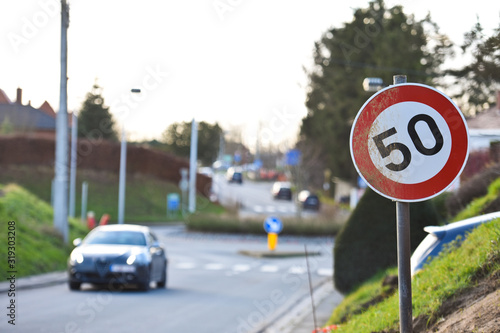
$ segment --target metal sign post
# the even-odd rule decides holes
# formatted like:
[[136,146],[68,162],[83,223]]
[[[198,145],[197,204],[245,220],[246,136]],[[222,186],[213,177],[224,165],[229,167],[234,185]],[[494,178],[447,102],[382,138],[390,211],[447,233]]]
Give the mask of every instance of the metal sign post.
[[394,85],[384,88],[372,96],[361,108],[353,123],[350,140],[350,149],[354,164],[362,180],[376,192],[396,202],[398,271],[399,281],[400,333],[412,333],[412,300],[410,258],[411,254],[410,237],[410,212],[409,203],[427,200],[443,192],[458,178],[464,167],[468,156],[468,128],[462,113],[451,99],[434,88],[420,84],[406,82],[406,76],[397,74],[394,78]]
[[[411,256],[410,231],[410,207],[408,202],[404,202],[396,201],[397,233],[397,242],[398,276],[399,302],[400,330],[401,333],[412,333],[412,297],[410,260]],[[405,75],[395,75],[393,79],[395,84],[406,83],[407,79]]]

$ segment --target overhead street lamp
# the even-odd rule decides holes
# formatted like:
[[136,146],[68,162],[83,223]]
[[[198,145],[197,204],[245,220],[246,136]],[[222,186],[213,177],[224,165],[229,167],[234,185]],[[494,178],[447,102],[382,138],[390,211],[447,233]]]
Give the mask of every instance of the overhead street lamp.
[[363,80],[363,89],[368,92],[376,92],[384,88],[384,83],[382,78],[372,77],[368,77]]

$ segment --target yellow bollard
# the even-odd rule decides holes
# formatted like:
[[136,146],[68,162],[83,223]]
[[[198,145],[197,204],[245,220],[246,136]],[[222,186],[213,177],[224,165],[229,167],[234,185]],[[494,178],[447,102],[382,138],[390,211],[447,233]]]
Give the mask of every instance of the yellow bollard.
[[278,239],[278,234],[276,233],[270,233],[272,232],[268,233],[268,247],[271,251],[275,249],[277,245]]

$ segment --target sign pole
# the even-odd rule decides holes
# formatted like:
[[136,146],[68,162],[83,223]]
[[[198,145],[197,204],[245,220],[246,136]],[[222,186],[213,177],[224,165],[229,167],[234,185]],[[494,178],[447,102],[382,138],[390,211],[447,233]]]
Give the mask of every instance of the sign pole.
[[354,164],[361,178],[375,191],[381,195],[396,202],[397,229],[398,279],[400,318],[400,333],[412,333],[412,303],[410,258],[411,254],[410,233],[410,202],[423,201],[434,197],[445,191],[459,176],[465,166],[469,152],[469,138],[467,125],[463,114],[453,101],[435,88],[415,83],[407,83],[405,75],[395,75],[393,84],[379,91],[370,97],[361,108],[353,123],[350,139],[350,149]]
[[[410,207],[408,202],[403,202],[397,201],[396,204],[397,230],[397,243],[398,251],[397,255],[398,261],[398,272],[399,304],[400,326],[400,333],[412,333],[412,300],[411,277],[410,256],[411,258],[410,233]],[[393,78],[393,83],[396,84],[406,83],[407,79],[405,75],[395,75]]]

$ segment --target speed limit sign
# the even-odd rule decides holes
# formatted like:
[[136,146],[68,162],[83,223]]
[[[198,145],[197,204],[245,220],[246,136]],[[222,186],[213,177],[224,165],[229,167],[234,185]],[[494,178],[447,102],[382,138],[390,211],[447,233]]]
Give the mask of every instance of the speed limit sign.
[[352,126],[350,140],[351,157],[359,174],[373,190],[390,199],[406,202],[421,201],[434,197],[446,190],[461,173],[468,158],[469,148],[468,130],[464,117],[456,105],[445,95],[436,89],[422,84],[408,83],[390,86],[373,95],[361,108],[356,117]]

